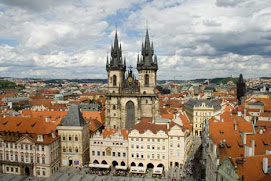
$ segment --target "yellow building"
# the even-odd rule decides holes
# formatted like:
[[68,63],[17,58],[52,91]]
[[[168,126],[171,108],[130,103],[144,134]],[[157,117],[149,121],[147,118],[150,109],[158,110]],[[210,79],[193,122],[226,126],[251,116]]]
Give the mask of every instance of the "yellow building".
[[189,99],[189,101],[188,102],[184,104],[184,110],[186,113],[190,121],[193,125],[193,135],[196,136],[201,136],[202,132],[202,128],[204,123],[204,120],[209,119],[214,116],[220,113],[221,113],[221,108],[222,108],[220,104],[217,100],[205,100]]

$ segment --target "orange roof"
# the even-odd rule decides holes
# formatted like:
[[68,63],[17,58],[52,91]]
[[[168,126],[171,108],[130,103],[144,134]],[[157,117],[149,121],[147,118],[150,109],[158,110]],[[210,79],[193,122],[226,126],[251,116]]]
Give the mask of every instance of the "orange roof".
[[84,118],[89,120],[94,119],[98,120],[100,123],[104,124],[105,122],[104,111],[100,112],[101,111],[82,111],[82,114]]
[[48,117],[50,122],[54,122],[58,125],[63,117],[66,115],[67,115],[67,111],[40,111],[26,110],[22,110],[22,115],[27,117],[38,118],[45,120],[46,118],[47,117]]
[[[105,137],[109,137],[114,134],[118,132],[117,131],[116,129],[104,129],[102,134],[103,134],[104,139]],[[123,139],[128,139],[128,130],[121,130],[120,134],[121,132],[121,135],[125,138]]]
[[90,121],[89,130],[93,132],[94,132],[103,126],[103,124],[96,119],[91,119]]
[[[271,180],[271,175],[265,174],[264,173],[262,169],[262,165],[263,159],[264,157],[268,158],[268,162],[270,166],[271,164],[271,155],[265,155],[261,156],[258,156],[246,157],[246,159],[244,163],[240,164],[236,164],[237,168],[237,173],[240,179],[243,177],[245,181],[260,181],[258,180],[266,181]],[[238,158],[234,159],[235,163]]]
[[0,131],[5,132],[11,131],[9,132],[29,133],[40,134],[48,134],[56,130],[56,127],[57,125],[50,122],[46,122],[42,119],[38,118],[20,117],[6,117],[4,118],[0,118]]
[[14,93],[8,93],[6,94],[0,94],[0,99],[7,97],[14,97],[18,95]]

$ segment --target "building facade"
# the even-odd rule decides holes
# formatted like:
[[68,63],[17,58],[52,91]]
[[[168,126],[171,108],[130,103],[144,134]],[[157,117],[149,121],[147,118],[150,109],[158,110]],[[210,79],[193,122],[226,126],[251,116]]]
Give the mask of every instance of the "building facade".
[[184,104],[184,110],[186,113],[189,119],[193,125],[193,135],[196,136],[201,136],[202,134],[203,125],[206,119],[208,120],[209,119],[214,116],[219,114],[220,113],[222,108],[220,104],[217,100],[205,100],[189,99],[189,101],[188,102]]
[[115,36],[114,44],[111,49],[111,54],[110,61],[107,57],[106,69],[108,73],[108,85],[106,97],[106,127],[116,129],[129,129],[133,127],[136,123],[140,121],[142,117],[150,117],[154,118],[158,113],[158,98],[155,92],[156,82],[157,78],[156,74],[158,69],[157,58],[154,54],[153,44],[150,44],[149,35],[147,30],[145,38],[145,42],[142,46],[141,57],[138,56],[137,64],[138,76],[138,81],[132,70],[131,65],[127,71],[126,68],[126,60],[122,57],[122,53],[121,44],[119,44],[118,39],[117,32]]
[[162,167],[167,170],[171,167],[181,167],[184,163],[186,156],[186,151],[190,145],[191,146],[190,142],[192,135],[188,129],[181,125],[169,120],[157,120],[154,123],[151,119],[143,118],[141,122],[135,125],[131,131],[128,136],[129,144],[129,149],[128,158],[129,166],[134,166],[150,168],[158,167]]
[[78,105],[73,104],[69,108],[68,114],[62,119],[60,124],[57,127],[58,133],[61,138],[61,166],[80,167],[84,165],[85,163],[89,161],[89,123],[86,122],[83,117],[81,113]]
[[104,129],[103,132],[96,132],[96,134],[91,138],[90,139],[90,148],[89,152],[90,156],[90,163],[97,164],[106,164],[112,166],[128,166],[128,131],[124,130],[118,131],[114,129]]
[[0,173],[4,173],[15,174],[23,176],[49,177],[53,175],[60,167],[60,139],[55,130],[55,124],[48,122],[42,119],[22,117],[7,117],[0,120],[1,127],[0,128]]

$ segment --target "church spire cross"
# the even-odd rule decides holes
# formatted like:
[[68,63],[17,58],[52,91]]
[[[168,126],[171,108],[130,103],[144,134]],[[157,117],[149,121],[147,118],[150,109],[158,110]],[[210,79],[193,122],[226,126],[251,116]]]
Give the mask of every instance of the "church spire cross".
[[130,66],[126,68],[130,69],[130,71],[131,71],[133,67],[130,65]]

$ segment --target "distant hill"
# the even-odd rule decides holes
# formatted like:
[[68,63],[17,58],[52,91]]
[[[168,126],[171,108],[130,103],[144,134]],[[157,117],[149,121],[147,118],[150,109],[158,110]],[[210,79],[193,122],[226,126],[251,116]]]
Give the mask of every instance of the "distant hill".
[[226,84],[231,81],[236,84],[238,80],[238,78],[226,77],[222,78],[218,78],[208,79],[196,79],[191,81],[196,82],[204,82],[205,80],[209,80],[210,83],[219,84],[217,85],[222,84]]
[[51,79],[49,80],[45,80],[42,82],[47,83],[59,83],[70,82],[85,83],[107,83],[107,79]]

